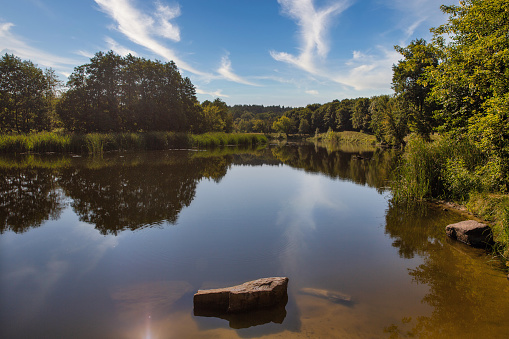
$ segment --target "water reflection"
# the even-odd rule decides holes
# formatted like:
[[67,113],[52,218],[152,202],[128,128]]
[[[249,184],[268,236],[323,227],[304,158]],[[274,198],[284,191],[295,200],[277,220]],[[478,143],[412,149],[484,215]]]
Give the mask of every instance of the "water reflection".
[[[185,338],[208,337],[346,337],[350,338],[407,337],[504,337],[509,329],[506,320],[509,310],[509,286],[501,269],[486,260],[486,253],[451,241],[445,236],[444,225],[464,218],[453,213],[425,205],[415,208],[387,204],[385,191],[387,175],[394,161],[393,153],[379,150],[322,148],[318,145],[286,145],[254,150],[223,149],[210,152],[171,151],[136,154],[112,153],[95,159],[63,157],[24,157],[20,159],[0,159],[1,219],[0,274],[0,338],[36,337],[44,332],[50,337],[119,338],[162,337]],[[194,317],[192,313],[192,294],[199,289],[232,285],[265,276],[290,276],[289,299],[286,307],[258,315],[218,318]],[[179,227],[163,227],[178,223]]]
[[332,178],[337,178],[376,188],[379,192],[383,192],[387,186],[387,182],[391,168],[394,166],[397,154],[394,150],[385,150],[377,148],[357,147],[351,146],[344,148],[321,145],[318,144],[314,146],[306,145],[291,144],[281,147],[272,148],[272,152],[275,158],[292,167],[304,169],[307,172],[324,174]]
[[406,206],[390,205],[386,215],[386,231],[394,240],[393,246],[397,248],[401,257],[412,258],[416,255],[422,256],[424,262],[416,268],[408,269],[414,283],[429,286],[429,291],[421,301],[432,307],[432,315],[415,317],[407,316],[402,318],[400,322],[386,327],[385,331],[393,338],[407,337],[432,338],[468,338],[487,337],[491,338],[502,337],[500,333],[507,333],[509,326],[506,320],[509,313],[509,287],[497,260],[491,260],[484,250],[472,248],[466,245],[451,240],[445,236],[445,225],[466,219],[465,217],[455,213],[446,211],[435,206],[425,205]]
[[64,207],[64,199],[61,193],[55,184],[56,176],[53,170],[49,169],[21,168],[0,168],[0,234],[8,230],[21,233],[27,230],[27,228],[40,226],[42,222],[51,219],[56,220]]
[[122,231],[167,223],[176,224],[181,211],[193,201],[197,183],[204,178],[219,182],[233,164],[255,166],[284,164],[315,173],[324,173],[331,177],[343,179],[375,187],[382,191],[386,185],[386,176],[392,163],[393,153],[378,150],[353,152],[333,151],[311,145],[300,145],[241,151],[231,148],[209,152],[156,152],[133,154],[107,154],[100,158],[81,158],[59,157],[53,162],[47,158],[30,156],[14,159],[1,159],[0,166],[0,232],[8,230],[20,233],[31,227],[36,227],[46,220],[57,219],[65,205],[66,197],[70,199],[70,204],[81,221],[93,224],[103,234],[118,234]]

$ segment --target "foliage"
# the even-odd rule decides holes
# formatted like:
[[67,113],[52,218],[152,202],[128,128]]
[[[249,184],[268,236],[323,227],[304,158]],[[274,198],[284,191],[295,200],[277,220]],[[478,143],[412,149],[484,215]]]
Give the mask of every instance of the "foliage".
[[182,78],[174,62],[162,63],[132,56],[121,57],[111,51],[105,54],[100,52],[90,59],[90,63],[75,68],[67,83],[68,91],[64,94],[57,107],[58,114],[66,130],[76,132],[162,131],[188,131],[198,123],[199,106],[197,104],[194,87],[188,78]]
[[429,142],[414,134],[409,140],[400,164],[394,174],[393,193],[395,201],[420,200],[433,198],[452,199],[465,201],[471,192],[492,189],[488,184],[484,185],[481,179],[483,173],[476,170],[484,166],[482,152],[467,139],[458,139],[451,136],[440,137],[433,142]]
[[211,102],[207,100],[201,104],[202,110],[201,117],[198,130],[200,133],[209,132],[232,132],[233,126],[233,119],[232,115],[228,112],[228,107],[225,102],[224,102],[218,98]]
[[395,46],[395,49],[405,58],[397,63],[399,64],[393,66],[393,70],[392,87],[396,93],[407,105],[406,110],[408,117],[409,127],[428,141],[433,128],[435,124],[433,117],[433,113],[437,108],[437,104],[427,101],[431,88],[424,77],[426,71],[432,69],[438,65],[438,59],[436,50],[431,44],[427,44],[424,39],[418,39],[413,41],[406,47]]
[[274,122],[272,127],[274,131],[286,134],[287,136],[291,132],[295,125],[295,121],[290,118],[286,116],[283,116]]
[[50,129],[55,125],[54,112],[54,107],[59,83],[53,70],[47,69],[45,72],[29,61],[23,61],[19,58],[13,55],[5,54],[0,60],[0,132],[7,132],[28,133],[34,131],[40,131]]

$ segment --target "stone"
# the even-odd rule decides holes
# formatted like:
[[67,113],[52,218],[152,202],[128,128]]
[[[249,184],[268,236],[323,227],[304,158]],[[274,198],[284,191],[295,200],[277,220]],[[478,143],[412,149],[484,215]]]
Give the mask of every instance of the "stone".
[[273,307],[287,301],[287,292],[288,278],[284,277],[272,277],[250,281],[240,285],[224,288],[205,290],[200,290],[195,294],[193,299],[195,311],[199,312],[203,310],[221,313],[238,313]]
[[493,244],[493,237],[491,229],[488,225],[478,222],[474,220],[467,220],[458,223],[452,224],[446,226],[446,234],[450,237],[464,243],[474,247],[485,247],[489,245]]
[[301,294],[311,295],[319,298],[326,299],[334,303],[348,304],[352,302],[351,296],[340,292],[314,288],[302,288],[300,291]]

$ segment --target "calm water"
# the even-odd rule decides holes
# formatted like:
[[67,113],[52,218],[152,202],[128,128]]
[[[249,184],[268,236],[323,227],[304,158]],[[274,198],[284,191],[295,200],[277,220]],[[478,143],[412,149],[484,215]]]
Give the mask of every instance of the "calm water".
[[[0,159],[0,338],[273,338],[396,338],[400,337],[447,338],[505,338],[509,332],[509,283],[498,263],[483,251],[452,242],[444,234],[444,226],[466,218],[430,205],[410,209],[390,205],[386,179],[392,160],[391,152],[351,150],[335,151],[319,147],[294,145],[253,151],[226,150],[211,152],[175,151],[135,154],[113,153],[94,159],[52,155]],[[285,308],[225,319],[193,315],[192,296],[199,289],[228,286],[263,277],[289,276],[289,298]],[[302,288],[314,288],[340,292],[351,296],[352,302],[338,303],[300,292]]]

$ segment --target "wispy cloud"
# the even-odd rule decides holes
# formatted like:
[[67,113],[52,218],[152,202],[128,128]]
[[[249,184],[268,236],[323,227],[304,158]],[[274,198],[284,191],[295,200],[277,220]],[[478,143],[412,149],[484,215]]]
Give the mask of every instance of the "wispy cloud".
[[317,61],[326,57],[330,47],[327,38],[328,31],[331,20],[334,16],[339,14],[349,7],[349,0],[344,0],[336,1],[327,7],[317,10],[314,5],[313,0],[278,0],[284,14],[295,20],[299,26],[300,46],[300,54],[296,56],[285,52],[281,52],[271,51],[270,53],[273,58],[278,61],[286,62],[311,73],[318,73]]
[[113,51],[118,54],[122,56],[125,56],[129,54],[130,54],[136,57],[137,53],[128,48],[121,45],[116,41],[110,37],[105,37],[105,41],[108,45],[108,49]]
[[217,71],[224,79],[238,83],[253,86],[260,86],[250,81],[249,81],[242,77],[234,73],[234,72],[231,66],[231,62],[228,56],[228,55],[222,57],[221,66]]
[[79,61],[74,59],[66,58],[48,53],[40,49],[31,46],[21,37],[12,33],[12,29],[15,25],[9,22],[0,23],[0,50],[1,54],[10,53],[14,54],[24,60],[30,60],[39,65],[55,69],[58,72],[64,75],[68,75],[73,69],[75,65],[79,64]]
[[95,0],[101,10],[112,18],[117,24],[116,29],[133,42],[144,47],[168,61],[171,60],[175,62],[179,68],[194,74],[206,76],[207,74],[196,69],[178,57],[174,51],[158,41],[155,37],[161,37],[176,41],[180,41],[180,29],[169,21],[181,15],[179,6],[171,7],[164,5],[160,2],[156,2],[156,11],[152,14],[147,14],[134,7],[130,0]]
[[307,94],[314,95],[319,95],[319,92],[316,90],[307,90],[305,91]]
[[222,90],[210,91],[206,91],[199,88],[196,88],[196,93],[199,94],[204,95],[208,95],[212,97],[218,97],[229,98],[229,95],[224,94],[223,95]]
[[356,90],[379,89],[389,90],[392,78],[392,65],[396,63],[401,57],[399,53],[392,49],[387,49],[379,45],[372,54],[368,54],[358,51],[354,51],[351,59],[346,64],[346,70],[337,75],[332,77],[333,81],[352,87]]
[[[437,26],[443,23],[445,18],[444,14],[441,12],[440,7],[445,2],[441,0],[378,0],[382,5],[397,11],[401,13],[399,22],[394,23],[395,28],[404,32],[405,36],[401,43],[402,44],[406,44],[408,39],[413,37],[414,34],[420,27],[425,25],[424,31],[428,33],[429,27]],[[458,4],[460,0],[451,0],[452,3]]]

